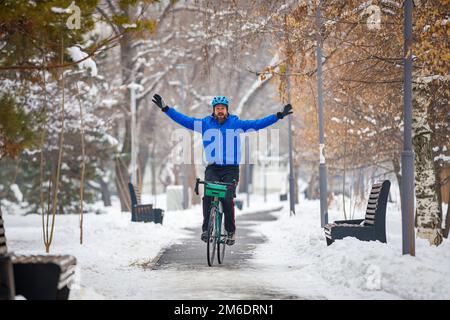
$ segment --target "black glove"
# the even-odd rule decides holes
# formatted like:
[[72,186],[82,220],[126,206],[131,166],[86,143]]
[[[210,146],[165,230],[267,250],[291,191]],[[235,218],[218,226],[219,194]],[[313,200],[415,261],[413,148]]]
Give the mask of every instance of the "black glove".
[[153,97],[152,102],[156,104],[163,112],[167,112],[167,111],[169,108],[165,103],[163,99],[159,94],[155,94]]
[[276,115],[279,119],[283,119],[286,116],[293,113],[291,104],[287,104],[286,106],[285,104],[283,111],[279,112],[276,113]]

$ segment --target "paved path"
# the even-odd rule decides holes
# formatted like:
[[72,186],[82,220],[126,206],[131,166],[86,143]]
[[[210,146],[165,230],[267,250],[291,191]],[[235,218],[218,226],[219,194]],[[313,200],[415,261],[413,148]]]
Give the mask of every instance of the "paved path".
[[164,287],[165,299],[297,299],[299,298],[278,288],[267,287],[262,278],[260,272],[251,262],[253,251],[257,245],[267,241],[262,234],[253,231],[252,226],[277,219],[268,211],[241,215],[236,218],[237,231],[235,245],[226,247],[224,264],[219,265],[216,258],[213,267],[207,266],[206,251],[206,244],[200,240],[200,233],[198,229],[188,229],[192,235],[183,241],[183,243],[174,245],[166,249],[152,267],[152,271],[156,287]]

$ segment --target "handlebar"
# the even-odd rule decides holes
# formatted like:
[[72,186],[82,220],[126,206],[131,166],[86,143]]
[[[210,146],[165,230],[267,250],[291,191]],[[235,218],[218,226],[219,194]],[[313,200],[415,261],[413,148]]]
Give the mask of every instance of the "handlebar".
[[199,184],[201,184],[212,183],[217,184],[229,186],[234,186],[236,185],[236,181],[234,178],[232,183],[231,183],[216,181],[209,181],[203,180],[202,182],[202,180],[198,178],[196,179],[195,192],[198,196],[199,194],[198,188]]

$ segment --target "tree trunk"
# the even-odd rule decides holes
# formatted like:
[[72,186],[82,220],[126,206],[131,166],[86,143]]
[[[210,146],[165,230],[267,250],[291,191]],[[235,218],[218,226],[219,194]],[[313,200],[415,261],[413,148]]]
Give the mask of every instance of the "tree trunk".
[[299,186],[298,182],[299,172],[300,168],[297,166],[294,171],[294,184],[295,204],[299,204]]
[[151,178],[152,190],[152,194],[154,197],[157,193],[156,186],[156,167],[155,154],[156,156],[155,149],[155,143],[152,144],[151,159]]
[[138,165],[139,177],[143,186],[146,170],[147,164],[150,158],[150,153],[149,149],[147,145],[140,144],[139,149],[139,153],[137,158],[138,160]]
[[360,201],[360,200],[364,198],[364,190],[362,187],[364,183],[363,180],[363,174],[362,169],[356,169],[356,173],[353,173],[357,175],[357,176],[353,181],[353,186],[355,201],[354,200],[355,203]]
[[130,180],[130,176],[128,170],[130,164],[131,142],[130,122],[127,118],[125,121],[125,133],[123,146],[120,155],[117,155],[118,159],[115,163],[115,171],[116,177],[115,181],[118,194],[121,206],[121,211],[126,212],[130,211],[130,198],[127,185]]
[[[130,211],[130,199],[127,185],[130,180],[130,176],[128,170],[131,159],[131,121],[129,111],[124,111],[124,116],[125,134],[123,138],[123,144],[121,154],[117,157],[121,157],[115,162],[115,169],[116,177],[115,181],[121,205],[122,212]],[[120,54],[122,70],[122,85],[128,85],[132,81],[131,76],[131,71],[133,67],[132,57],[133,59],[133,51],[131,45],[131,35],[125,32],[120,42],[120,48],[121,52]],[[124,108],[130,111],[130,91],[126,90],[124,105],[128,107]]]
[[306,196],[306,199],[311,200],[318,199],[318,194],[317,190],[318,180],[317,175],[314,173],[313,173],[310,178],[310,180],[308,184]]
[[[435,190],[437,197],[439,212],[439,218],[441,222],[443,218],[442,205],[442,185],[440,177],[441,177],[441,171],[439,166],[436,161],[435,163],[433,160],[435,172]],[[434,157],[432,154],[432,158],[434,159]]]
[[[443,236],[446,238],[448,238],[450,227],[450,200],[447,205],[446,219],[444,231],[443,232]],[[449,200],[450,198],[450,187],[449,189]]]
[[442,237],[441,220],[439,214],[439,205],[435,187],[436,181],[434,162],[432,154],[431,137],[431,130],[428,121],[428,109],[431,99],[427,84],[422,83],[414,85],[413,106],[413,145],[415,156],[415,183],[416,205],[416,219],[417,233],[418,237],[428,240],[431,245],[439,245],[442,241]]
[[109,190],[108,185],[103,179],[100,179],[101,193],[102,200],[104,204],[105,207],[109,207],[112,205],[111,202],[111,194]]
[[[136,103],[137,111],[137,130],[139,169],[140,176],[143,182],[146,172],[148,161],[154,161],[155,155],[155,134],[156,136],[155,128],[157,124],[156,121],[160,115],[154,107],[148,108],[146,99],[137,99]],[[153,163],[150,163],[152,174],[153,175],[155,169],[152,168]],[[155,190],[154,180],[152,177],[152,189]]]
[[401,186],[402,180],[400,163],[399,158],[396,154],[395,156],[392,160],[392,162],[394,170],[395,175],[397,179],[399,189],[400,201],[399,203],[402,203],[402,197]]
[[201,202],[201,198],[195,194],[195,189],[194,191],[195,186],[195,182],[197,177],[195,165],[193,164],[189,164],[191,165],[188,165],[189,172],[188,179],[188,187],[192,189],[190,190],[191,196],[191,202],[193,205],[202,203]]
[[334,186],[333,171],[332,173],[331,169],[328,175],[330,177],[327,181],[328,187],[327,185],[328,201],[328,206],[329,206],[333,203],[334,199]]

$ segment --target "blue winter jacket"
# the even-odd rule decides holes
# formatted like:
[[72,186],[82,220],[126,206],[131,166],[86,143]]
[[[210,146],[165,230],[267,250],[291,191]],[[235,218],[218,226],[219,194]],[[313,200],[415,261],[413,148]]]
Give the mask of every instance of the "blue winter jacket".
[[235,166],[239,165],[241,152],[240,151],[240,134],[252,130],[256,131],[272,125],[279,120],[275,114],[256,120],[241,120],[238,116],[229,114],[228,118],[222,125],[218,123],[216,119],[211,115],[200,119],[187,116],[177,111],[170,106],[166,113],[171,119],[188,129],[201,133],[206,160],[210,164],[214,164],[228,166]]

